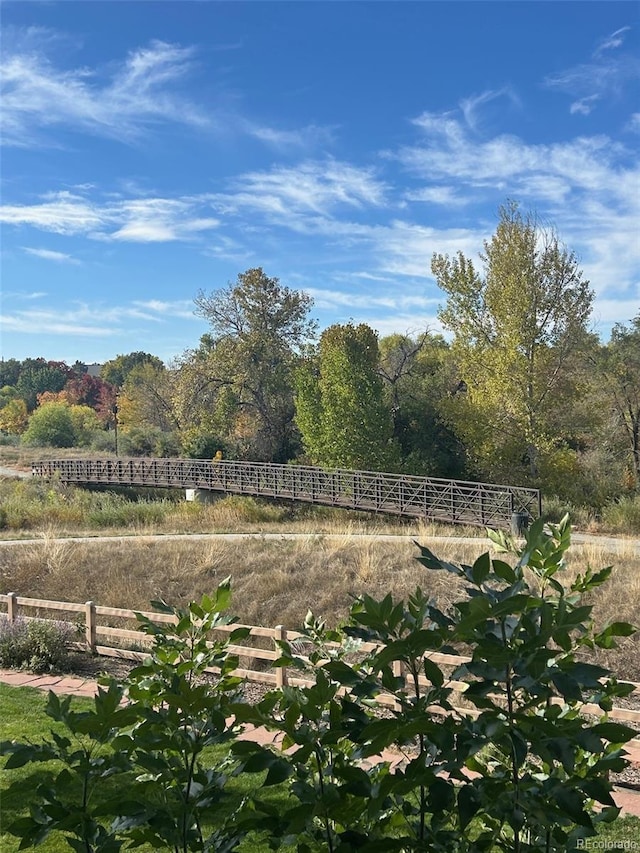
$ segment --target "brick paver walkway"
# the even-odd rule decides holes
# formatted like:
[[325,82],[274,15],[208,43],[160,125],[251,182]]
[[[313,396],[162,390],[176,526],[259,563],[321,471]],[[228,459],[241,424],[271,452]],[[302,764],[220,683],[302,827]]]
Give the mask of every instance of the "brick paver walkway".
[[[96,694],[98,686],[95,681],[72,676],[58,675],[37,675],[20,671],[0,669],[0,682],[15,686],[26,686],[68,695],[90,697]],[[640,791],[624,788],[618,788],[613,791],[614,800],[624,813],[640,817]],[[252,740],[264,744],[277,744],[278,736],[264,728],[248,726],[239,739]],[[625,747],[629,755],[629,760],[635,764],[640,765],[640,738],[636,738]],[[392,765],[400,763],[402,759],[397,753],[385,752],[381,758]]]

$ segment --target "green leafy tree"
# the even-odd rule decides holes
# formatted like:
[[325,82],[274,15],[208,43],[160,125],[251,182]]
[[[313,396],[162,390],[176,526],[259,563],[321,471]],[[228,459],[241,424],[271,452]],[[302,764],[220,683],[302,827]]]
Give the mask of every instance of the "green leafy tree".
[[86,405],[70,405],[69,412],[73,428],[74,441],[74,445],[83,447],[89,446],[94,435],[102,430],[102,425],[98,416],[94,409]]
[[[277,838],[298,838],[298,851],[355,850],[450,853],[564,853],[618,815],[608,775],[625,767],[623,745],[635,735],[633,729],[607,719],[614,697],[629,695],[634,685],[619,683],[606,669],[582,660],[583,650],[615,646],[615,638],[635,633],[627,622],[596,628],[585,600],[610,576],[611,567],[595,573],[590,568],[566,584],[562,577],[571,534],[567,519],[547,529],[537,520],[521,548],[502,534],[491,534],[498,557],[483,554],[471,565],[448,563],[423,546],[419,560],[429,570],[449,573],[465,586],[467,595],[443,613],[418,587],[407,602],[365,596],[353,603],[349,623],[341,630],[329,631],[309,613],[300,639],[281,643],[281,664],[312,672],[313,686],[287,689],[242,712],[243,718],[282,731],[291,769],[277,768],[278,778],[290,777],[291,802],[276,815],[265,806],[264,823]],[[233,748],[249,773],[268,767],[264,746],[240,744]],[[391,772],[385,763],[366,766],[368,760],[390,747],[405,753],[405,764]],[[449,654],[462,646],[472,659],[456,667],[453,656],[446,666],[431,657],[439,651]],[[470,711],[454,707],[453,686],[466,681],[465,704]],[[384,717],[371,711],[385,695],[394,704]],[[579,712],[586,702],[599,706],[601,718],[586,717]],[[501,552],[511,552],[512,562],[503,561]]]
[[46,392],[57,393],[62,391],[67,381],[74,376],[73,370],[63,362],[47,361],[39,357],[38,359],[25,359],[22,363],[19,376],[15,386],[19,397],[25,400],[29,413],[36,408],[38,395]]
[[629,462],[629,469],[636,486],[640,486],[640,313],[629,325],[617,324],[613,328],[610,341],[601,351],[596,363],[598,374],[603,378],[602,389],[613,409],[618,430],[624,436]]
[[235,445],[242,456],[258,460],[283,462],[293,457],[298,449],[294,415],[292,371],[300,350],[314,334],[316,323],[307,317],[313,301],[306,294],[284,287],[277,278],[268,277],[260,267],[239,274],[236,282],[209,294],[201,291],[195,299],[196,313],[210,323],[212,332],[204,336],[198,349],[186,354],[182,362],[180,399],[184,421],[211,434],[220,434],[229,445]]
[[162,362],[146,361],[132,368],[128,374],[118,396],[118,419],[123,431],[135,429],[154,429],[170,433],[180,426],[173,398],[176,379],[175,371],[166,368]]
[[31,415],[27,428],[22,437],[22,443],[29,446],[73,447],[75,443],[76,437],[73,419],[68,404],[60,402],[53,402],[40,407]]
[[[130,673],[125,686],[112,679],[95,696],[93,709],[77,712],[71,706],[71,696],[62,699],[50,692],[46,713],[66,728],[63,734],[52,732],[51,739],[41,744],[2,743],[7,769],[21,767],[30,762],[60,761],[62,768],[54,783],[38,786],[29,816],[16,820],[8,830],[21,839],[21,849],[39,845],[53,830],[61,833],[72,849],[84,853],[109,853],[140,846],[183,853],[190,851],[233,851],[241,838],[228,809],[225,817],[219,813],[232,763],[223,752],[213,759],[206,753],[209,747],[228,744],[240,730],[230,713],[241,680],[231,674],[239,659],[228,653],[228,645],[247,636],[248,628],[235,628],[226,640],[210,641],[210,632],[233,621],[224,611],[229,606],[230,592],[228,578],[213,594],[182,608],[172,608],[162,601],[152,602],[159,612],[173,617],[172,623],[157,624],[139,613],[140,629],[154,640],[150,657]],[[202,678],[210,666],[220,673],[214,686]]]
[[454,333],[452,349],[465,390],[451,398],[446,412],[483,475],[497,478],[530,476],[535,481],[540,475],[544,454],[548,458],[562,442],[562,432],[554,421],[553,396],[563,399],[563,407],[569,410],[579,395],[571,372],[577,354],[585,344],[593,297],[589,283],[583,280],[575,255],[563,247],[555,233],[541,226],[531,214],[523,215],[513,202],[500,209],[500,219],[494,236],[486,242],[481,259],[485,268],[481,274],[461,252],[454,258],[435,254],[430,265],[437,282],[449,299],[439,315],[444,326]]
[[2,358],[0,361],[0,388],[6,385],[13,386],[17,383],[20,373],[21,367],[21,362],[15,358],[7,359]]
[[322,333],[316,358],[308,359],[299,371],[297,381],[297,422],[302,434],[305,447],[312,460],[327,466],[373,470],[393,470],[398,464],[398,452],[393,440],[393,428],[390,408],[384,394],[383,382],[379,372],[380,356],[377,335],[369,326],[362,324],[355,326],[351,324],[331,326]]
[[464,447],[440,413],[440,402],[449,395],[457,383],[454,366],[448,345],[441,336],[426,333],[414,339],[406,335],[395,334],[380,340],[380,374],[383,380],[392,415],[394,438],[400,448],[402,472],[418,475],[461,478],[465,473],[465,459]]
[[164,366],[162,361],[156,356],[142,351],[138,351],[126,354],[121,354],[103,364],[100,370],[100,378],[109,383],[117,388],[121,388],[124,384],[128,376],[133,369],[145,364],[150,364],[159,370]]

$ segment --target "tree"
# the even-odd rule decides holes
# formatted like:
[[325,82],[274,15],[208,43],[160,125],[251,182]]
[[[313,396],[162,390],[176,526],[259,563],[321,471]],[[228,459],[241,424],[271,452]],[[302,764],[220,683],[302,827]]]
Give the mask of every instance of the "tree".
[[23,399],[13,398],[0,409],[0,430],[9,434],[15,435],[19,435],[23,433],[27,427],[28,421],[28,414],[26,404]]
[[29,446],[73,447],[75,443],[75,434],[74,425],[69,406],[61,402],[52,402],[38,408],[30,417],[28,426],[22,437],[22,443]]
[[464,474],[465,460],[464,447],[440,414],[440,401],[448,395],[457,382],[448,345],[441,336],[425,333],[414,339],[407,335],[394,334],[380,340],[380,374],[383,380],[392,415],[394,440],[398,443],[402,459],[401,465],[403,472],[417,475],[443,477],[460,477]]
[[203,429],[222,430],[224,438],[237,447],[239,453],[251,459],[284,462],[291,458],[297,450],[294,416],[292,371],[301,350],[315,332],[316,323],[307,317],[313,301],[309,296],[281,285],[278,279],[267,276],[260,267],[238,274],[236,283],[208,294],[200,290],[195,300],[196,313],[210,322],[212,333],[203,336],[199,349],[185,354],[181,369],[181,407],[185,420],[195,421]]
[[64,391],[67,395],[69,402],[73,405],[84,405],[89,406],[97,411],[100,410],[104,396],[109,394],[113,388],[111,384],[100,378],[84,372],[74,376],[67,381],[64,387]]
[[18,380],[21,368],[21,363],[19,360],[12,358],[6,360],[2,358],[0,361],[0,387],[7,386],[14,386]]
[[70,405],[69,410],[73,427],[74,442],[74,446],[89,446],[95,434],[101,430],[102,426],[98,417],[94,409],[86,405]]
[[390,408],[385,400],[382,380],[379,374],[379,351],[377,335],[369,326],[362,324],[356,326],[350,324],[331,326],[321,334],[317,359],[309,359],[300,370],[297,379],[297,422],[302,434],[305,447],[313,461],[328,466],[372,470],[389,470],[398,466],[397,446],[393,443],[393,428]]
[[587,327],[594,297],[588,282],[583,280],[575,255],[562,245],[553,230],[542,227],[532,214],[522,215],[514,202],[501,207],[499,222],[494,236],[484,243],[483,274],[477,272],[472,262],[459,252],[455,258],[434,254],[431,267],[439,287],[449,296],[446,307],[438,314],[444,326],[455,334],[452,349],[463,382],[446,407],[450,420],[469,449],[481,474],[499,478],[528,475],[536,482],[544,463],[562,444],[562,436],[554,422],[555,413],[551,398],[563,399],[563,406],[570,407],[577,394],[571,371],[572,362],[588,338]]
[[160,363],[149,361],[140,363],[128,373],[118,399],[118,410],[119,422],[124,431],[136,428],[154,428],[166,432],[173,432],[179,425],[173,402],[173,396],[175,373]]
[[604,379],[604,393],[609,399],[612,406],[617,424],[625,437],[630,460],[630,469],[636,487],[640,485],[640,312],[628,326],[618,323],[613,328],[610,342],[602,351],[596,365],[600,374]]
[[58,393],[63,389],[66,383],[73,375],[72,369],[63,362],[47,361],[41,357],[37,359],[25,359],[22,364],[19,376],[15,386],[19,396],[24,399],[30,412],[36,408],[38,394],[45,392]]
[[100,370],[100,378],[109,383],[117,388],[121,388],[124,384],[130,372],[135,368],[148,362],[158,369],[160,369],[164,366],[162,361],[158,357],[142,351],[137,351],[127,354],[121,354],[103,364]]

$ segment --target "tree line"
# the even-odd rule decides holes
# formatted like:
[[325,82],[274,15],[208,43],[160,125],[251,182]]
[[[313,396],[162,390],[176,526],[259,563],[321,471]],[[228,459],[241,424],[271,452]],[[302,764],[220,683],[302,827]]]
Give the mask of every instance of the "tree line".
[[590,328],[594,294],[575,257],[553,230],[511,202],[500,208],[497,227],[476,262],[462,254],[433,256],[431,271],[447,299],[438,316],[450,339],[429,331],[381,337],[366,324],[334,324],[318,335],[310,297],[255,268],[239,274],[236,281],[211,292],[200,291],[195,298],[195,312],[209,323],[209,331],[169,366],[149,353],[133,352],[104,363],[97,378],[88,375],[86,367],[33,359],[0,362],[0,430],[29,444],[86,445],[96,450],[115,450],[115,425],[119,426],[120,452],[212,458],[219,450],[225,458],[301,463],[539,486],[545,493],[597,508],[619,495],[636,493],[640,479],[640,316],[614,326],[610,340],[603,344]]

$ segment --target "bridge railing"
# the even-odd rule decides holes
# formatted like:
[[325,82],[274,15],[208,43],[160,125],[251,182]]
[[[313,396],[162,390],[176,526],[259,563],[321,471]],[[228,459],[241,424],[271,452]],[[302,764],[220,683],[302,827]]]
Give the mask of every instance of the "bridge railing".
[[486,526],[509,526],[515,513],[531,519],[541,515],[540,490],[515,486],[342,469],[328,470],[316,467],[224,460],[211,461],[186,459],[120,458],[116,459],[71,459],[37,462],[31,467],[34,475],[46,478],[58,475],[64,483],[107,485],[122,485],[210,490],[233,494],[242,494],[292,500],[365,511],[372,511],[450,523]]

